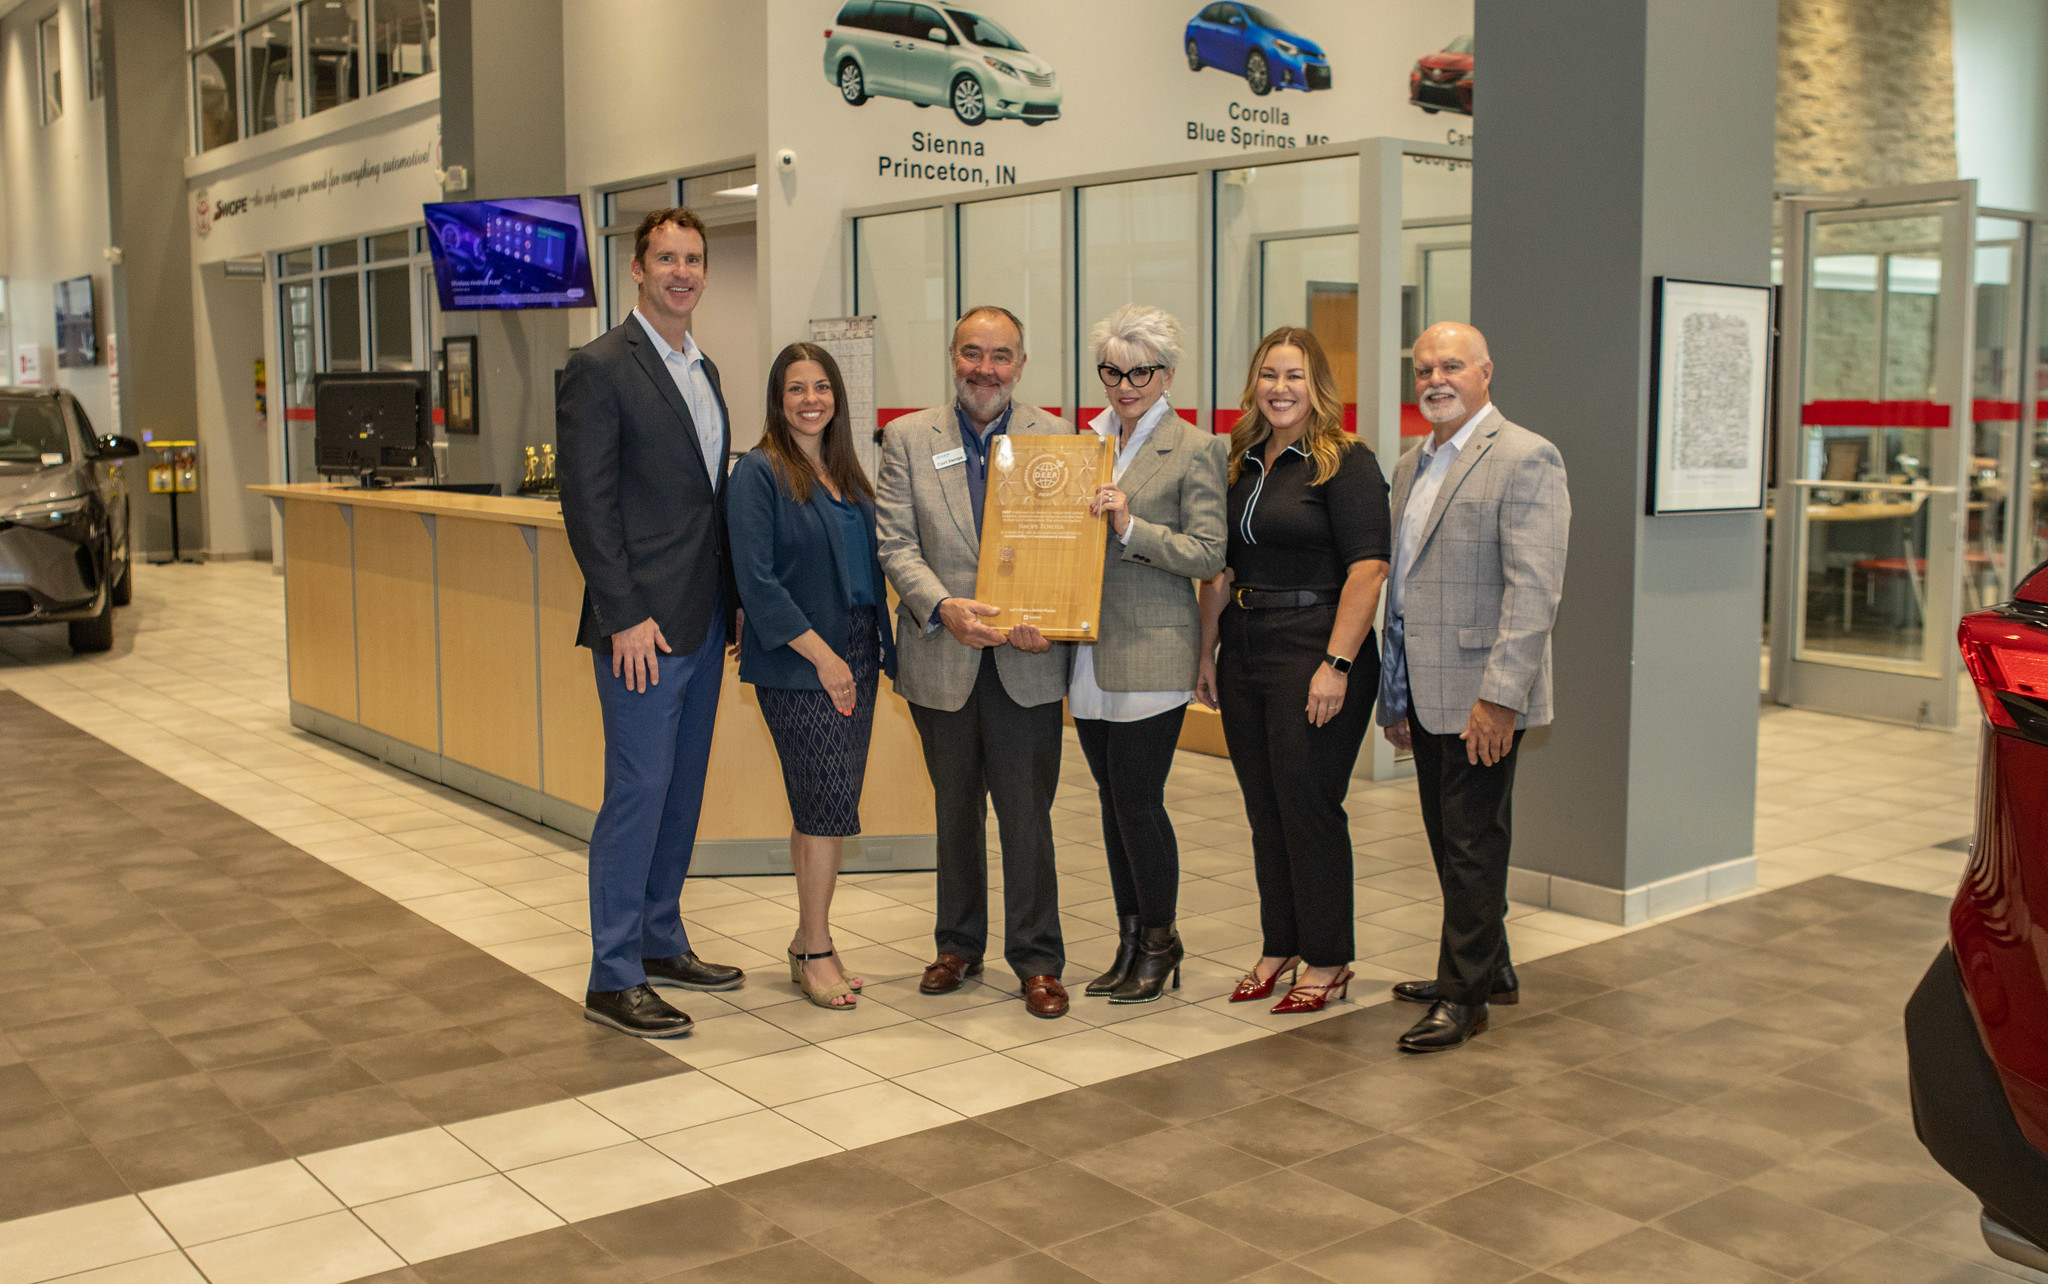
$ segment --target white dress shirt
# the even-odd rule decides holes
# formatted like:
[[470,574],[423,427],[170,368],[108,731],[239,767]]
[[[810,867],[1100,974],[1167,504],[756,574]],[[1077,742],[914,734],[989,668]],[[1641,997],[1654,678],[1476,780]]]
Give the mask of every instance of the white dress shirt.
[[644,328],[690,412],[713,489],[717,491],[724,473],[725,424],[716,393],[705,370],[703,353],[688,332],[680,349],[671,347],[637,307],[632,314]]
[[[1127,723],[1155,717],[1187,704],[1193,697],[1193,691],[1131,692],[1105,692],[1096,681],[1092,658],[1093,644],[1075,644],[1068,696],[1068,712],[1075,718]],[[1173,411],[1164,395],[1135,426],[1128,441],[1119,449],[1114,464],[1113,480],[1119,480],[1162,420]],[[1106,408],[1089,425],[1097,434],[1112,439],[1120,432],[1121,422],[1113,408]],[[1134,518],[1119,538],[1127,546],[1134,527]]]
[[1388,613],[1390,617],[1403,617],[1401,592],[1404,577],[1419,552],[1424,530],[1448,471],[1481,423],[1496,411],[1489,401],[1441,446],[1435,446],[1433,435],[1422,443],[1414,480],[1406,501],[1396,540],[1396,548],[1388,594]]

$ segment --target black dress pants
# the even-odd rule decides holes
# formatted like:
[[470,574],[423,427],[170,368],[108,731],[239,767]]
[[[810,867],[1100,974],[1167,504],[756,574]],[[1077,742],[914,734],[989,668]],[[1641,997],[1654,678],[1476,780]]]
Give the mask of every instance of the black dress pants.
[[1492,766],[1469,763],[1465,743],[1456,735],[1433,735],[1411,714],[1409,718],[1421,811],[1442,891],[1443,915],[1437,983],[1440,996],[1461,1004],[1486,1003],[1498,971],[1510,962],[1505,922],[1511,838],[1511,796],[1521,732],[1516,730],[1508,753]]
[[1252,839],[1266,957],[1300,956],[1309,967],[1339,967],[1354,959],[1353,856],[1345,804],[1355,761],[1371,723],[1371,708],[1379,687],[1377,643],[1369,631],[1351,669],[1345,702],[1337,715],[1319,728],[1310,723],[1306,711],[1310,680],[1323,661],[1336,608],[1332,606],[1251,610],[1226,606],[1221,623],[1218,680],[1220,711],[1232,765],[1243,793]]
[[988,936],[986,821],[988,803],[993,799],[1001,842],[1005,909],[1005,958],[1020,978],[1042,975],[1060,976],[1065,963],[1050,812],[1058,784],[1063,736],[1060,701],[1029,707],[1018,705],[1003,688],[992,650],[984,650],[974,689],[961,709],[949,713],[911,704],[934,790],[937,825],[937,920],[935,939],[938,951],[974,962],[983,960]]
[[1098,787],[1108,870],[1118,917],[1138,917],[1141,927],[1160,928],[1175,922],[1179,876],[1177,839],[1165,806],[1164,791],[1186,710],[1184,705],[1153,717],[1130,722],[1075,718],[1077,736]]

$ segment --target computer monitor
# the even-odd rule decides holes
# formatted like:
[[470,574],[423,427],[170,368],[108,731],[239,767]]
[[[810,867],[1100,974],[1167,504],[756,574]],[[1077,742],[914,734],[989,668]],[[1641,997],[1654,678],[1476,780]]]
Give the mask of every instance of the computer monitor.
[[315,467],[320,474],[354,476],[367,485],[399,479],[431,476],[433,469],[432,397],[429,373],[424,371],[317,373],[312,380],[315,421]]

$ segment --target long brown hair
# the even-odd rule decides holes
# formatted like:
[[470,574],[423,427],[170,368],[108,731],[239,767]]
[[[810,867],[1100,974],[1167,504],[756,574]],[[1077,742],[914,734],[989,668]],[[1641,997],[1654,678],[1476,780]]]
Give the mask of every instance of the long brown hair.
[[[801,342],[788,345],[776,357],[768,377],[766,420],[760,446],[783,485],[798,503],[810,503],[815,472],[821,470],[843,497],[853,500],[872,501],[875,493],[854,450],[847,395],[839,367],[830,353],[818,345]],[[813,361],[822,368],[833,392],[833,414],[822,432],[819,469],[815,469],[797,442],[796,436],[783,411],[783,389],[789,368],[799,361]]]
[[1255,400],[1260,371],[1275,347],[1292,346],[1301,351],[1309,378],[1310,394],[1309,418],[1300,442],[1313,460],[1312,484],[1323,484],[1338,472],[1344,452],[1360,442],[1343,428],[1343,407],[1328,357],[1318,339],[1307,329],[1283,325],[1263,338],[1252,357],[1240,402],[1241,416],[1231,431],[1228,459],[1228,479],[1233,486],[1238,479],[1246,453],[1266,443],[1273,430]]

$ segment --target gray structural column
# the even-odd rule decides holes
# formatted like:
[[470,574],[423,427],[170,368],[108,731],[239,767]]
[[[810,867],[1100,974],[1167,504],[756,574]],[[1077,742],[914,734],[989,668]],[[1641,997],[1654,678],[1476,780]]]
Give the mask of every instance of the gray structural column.
[[[442,58],[442,164],[467,168],[468,188],[446,194],[449,201],[556,195],[566,192],[565,78],[561,48],[562,0],[440,0],[440,46]],[[523,447],[554,442],[554,372],[565,364],[569,349],[570,315],[565,309],[444,313],[445,332],[478,336],[478,436],[449,436],[449,472],[455,481],[499,481],[510,495],[521,478]],[[586,210],[586,227],[594,226],[599,211]]]
[[1508,417],[1553,440],[1566,460],[1574,512],[1563,605],[1554,636],[1557,722],[1526,740],[1517,779],[1512,897],[1612,922],[1632,922],[1752,887],[1764,525],[1762,513],[1646,517],[1653,277],[1660,276],[1748,284],[1769,282],[1777,5],[1767,0],[1477,0],[1476,33],[1483,71],[1476,118],[1472,311],[1495,357],[1494,396]]

